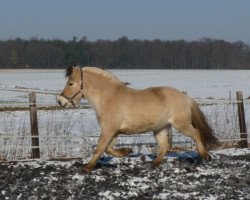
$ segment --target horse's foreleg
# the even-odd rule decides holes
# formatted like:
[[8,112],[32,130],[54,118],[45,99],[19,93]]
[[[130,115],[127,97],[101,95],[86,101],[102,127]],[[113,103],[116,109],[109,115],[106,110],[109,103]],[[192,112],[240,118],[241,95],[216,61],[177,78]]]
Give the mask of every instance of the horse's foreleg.
[[153,162],[152,166],[153,168],[156,167],[160,164],[163,159],[165,155],[170,149],[170,145],[168,139],[168,128],[164,128],[164,129],[158,131],[154,131],[154,136],[156,141],[158,145],[158,153],[157,157]]
[[132,149],[128,148],[114,149],[114,147],[117,142],[117,137],[118,137],[117,135],[113,137],[107,149],[106,153],[107,153],[115,157],[123,157],[128,155],[133,152]]
[[86,173],[91,173],[91,172],[96,165],[97,161],[100,157],[105,151],[110,143],[112,138],[113,138],[114,132],[115,131],[110,131],[110,129],[108,130],[103,130],[101,131],[101,135],[99,139],[97,147],[91,159],[86,166],[83,167],[83,172]]

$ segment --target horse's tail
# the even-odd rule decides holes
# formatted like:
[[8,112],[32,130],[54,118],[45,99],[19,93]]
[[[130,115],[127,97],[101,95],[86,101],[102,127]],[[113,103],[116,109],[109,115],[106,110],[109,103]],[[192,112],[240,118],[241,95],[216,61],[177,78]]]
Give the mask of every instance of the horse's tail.
[[213,129],[210,127],[204,114],[199,107],[197,103],[193,99],[191,109],[191,118],[193,126],[200,132],[201,138],[203,143],[206,148],[212,148],[216,147],[218,143],[218,139],[215,136]]

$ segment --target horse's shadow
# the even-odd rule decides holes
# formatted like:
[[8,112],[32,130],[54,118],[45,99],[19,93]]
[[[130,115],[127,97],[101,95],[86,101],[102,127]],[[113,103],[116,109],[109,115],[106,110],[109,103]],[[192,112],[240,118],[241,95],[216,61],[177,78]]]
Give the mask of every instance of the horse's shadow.
[[[171,152],[169,153],[164,157],[169,158],[170,158],[178,160],[180,162],[186,163],[191,165],[196,164],[194,165],[198,165],[202,164],[203,160],[202,159],[196,151],[187,151],[185,152]],[[95,169],[99,169],[104,167],[113,169],[117,168],[119,164],[114,162],[113,161],[113,157],[111,156],[104,156],[100,158],[99,158],[96,165]],[[143,158],[145,161],[145,157],[149,158],[146,160],[150,160],[153,161],[156,157],[158,155],[153,154],[149,154],[145,155],[140,153],[136,154],[131,154],[127,157],[130,159],[134,159],[133,158],[137,159],[138,158]]]

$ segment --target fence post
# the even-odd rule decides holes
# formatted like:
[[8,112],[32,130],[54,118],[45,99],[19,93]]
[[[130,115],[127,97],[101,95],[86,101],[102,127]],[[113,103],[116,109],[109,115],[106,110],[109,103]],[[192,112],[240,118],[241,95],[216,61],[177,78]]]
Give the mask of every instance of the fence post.
[[32,147],[36,146],[34,147],[36,148],[32,148],[32,158],[40,158],[39,140],[38,135],[38,125],[37,114],[36,97],[36,93],[34,92],[30,92],[29,95],[29,99],[30,117],[31,130],[32,142]]
[[236,94],[237,99],[238,115],[240,131],[240,135],[241,141],[239,143],[240,148],[247,148],[248,146],[247,137],[247,133],[245,119],[244,105],[243,100],[243,95],[242,91],[237,91]]

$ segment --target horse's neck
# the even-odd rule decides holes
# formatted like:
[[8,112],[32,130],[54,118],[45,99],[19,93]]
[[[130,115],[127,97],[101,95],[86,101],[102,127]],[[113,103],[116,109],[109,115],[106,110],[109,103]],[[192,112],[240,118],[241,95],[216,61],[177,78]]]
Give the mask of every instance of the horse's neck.
[[123,85],[121,84],[114,83],[100,79],[101,80],[96,79],[92,79],[89,84],[86,98],[87,98],[89,102],[93,108],[96,112],[96,113],[100,113],[102,108],[105,104],[107,102],[111,99],[114,98],[115,92],[116,92],[118,88],[123,87]]

